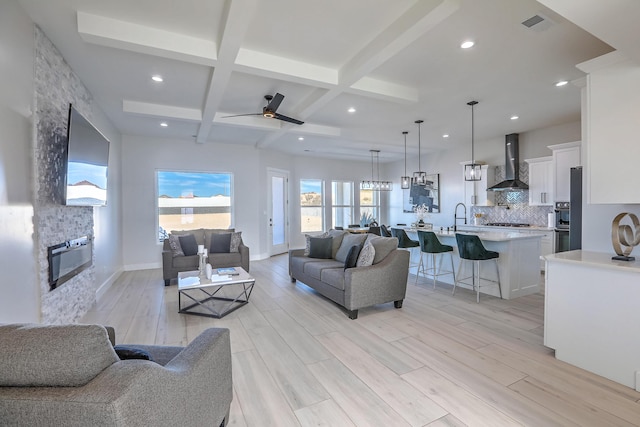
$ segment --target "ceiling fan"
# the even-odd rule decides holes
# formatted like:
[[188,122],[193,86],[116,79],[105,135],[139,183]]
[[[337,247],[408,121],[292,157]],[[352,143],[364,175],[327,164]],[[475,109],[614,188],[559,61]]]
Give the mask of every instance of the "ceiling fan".
[[223,118],[246,116],[261,115],[267,118],[272,118],[299,125],[301,125],[305,122],[280,114],[276,112],[281,103],[285,96],[277,92],[274,96],[270,95],[265,95],[264,97],[267,102],[267,104],[263,109],[262,113],[239,114],[240,115],[223,116]]

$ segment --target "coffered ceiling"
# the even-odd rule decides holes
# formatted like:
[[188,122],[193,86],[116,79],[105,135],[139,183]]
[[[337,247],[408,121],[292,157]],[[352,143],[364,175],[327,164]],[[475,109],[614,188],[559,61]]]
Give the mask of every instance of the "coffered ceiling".
[[[178,139],[181,143],[208,144],[225,143],[278,150],[294,154],[369,160],[369,149],[380,149],[380,162],[403,159],[402,130],[409,130],[409,151],[417,153],[416,119],[422,119],[422,153],[470,143],[470,99],[480,101],[475,110],[475,133],[477,142],[576,120],[580,118],[580,91],[571,84],[555,88],[556,81],[582,78],[576,64],[611,51],[611,47],[534,0],[334,0],[312,1],[280,0],[18,0],[30,16],[49,37],[95,97],[99,105],[122,134]],[[266,95],[284,94],[285,98],[276,112],[305,121],[300,126],[260,115],[233,117],[226,116],[262,112]],[[538,14],[545,21],[528,29],[522,22]],[[460,43],[470,38],[476,46],[461,50]],[[151,75],[162,75],[162,83],[151,81]]]

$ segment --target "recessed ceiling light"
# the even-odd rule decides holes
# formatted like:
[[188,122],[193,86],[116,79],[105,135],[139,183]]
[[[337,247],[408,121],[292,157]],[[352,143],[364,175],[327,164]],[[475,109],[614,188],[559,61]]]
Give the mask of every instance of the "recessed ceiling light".
[[162,127],[168,127],[168,123],[164,122],[161,122],[160,125]]
[[350,107],[348,110],[349,113],[355,113],[356,111],[357,110],[353,107]]
[[519,116],[515,115],[514,115],[510,117],[511,120],[515,120],[519,119]]
[[443,134],[442,137],[445,138],[449,138],[449,134]]
[[467,49],[473,47],[475,43],[473,41],[469,40],[462,42],[460,46],[463,49]]
[[556,87],[561,87],[567,84],[569,82],[567,81],[560,81],[555,84]]
[[300,141],[303,141],[304,139],[304,137],[300,136],[302,137],[298,137],[299,142]]
[[163,80],[162,76],[158,75],[154,75],[151,77],[153,81],[158,82],[163,82]]

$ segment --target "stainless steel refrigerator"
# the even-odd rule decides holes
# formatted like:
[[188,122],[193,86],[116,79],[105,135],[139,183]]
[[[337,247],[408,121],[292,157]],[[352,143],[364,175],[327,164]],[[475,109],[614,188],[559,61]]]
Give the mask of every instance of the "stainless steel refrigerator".
[[582,245],[582,166],[570,168],[570,205],[569,240],[569,250],[576,250],[581,249]]

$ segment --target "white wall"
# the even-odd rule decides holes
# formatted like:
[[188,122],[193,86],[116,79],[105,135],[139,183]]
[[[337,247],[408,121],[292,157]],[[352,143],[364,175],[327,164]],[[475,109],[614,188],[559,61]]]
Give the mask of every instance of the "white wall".
[[260,206],[259,201],[260,193],[266,191],[264,175],[260,174],[258,150],[250,147],[242,147],[224,144],[200,144],[190,141],[128,136],[124,136],[122,151],[122,181],[123,195],[122,199],[123,221],[123,256],[126,269],[141,269],[161,267],[161,252],[162,246],[157,240],[156,181],[156,170],[165,170],[212,172],[231,172],[234,177],[234,197],[233,226],[243,233],[243,241],[251,248],[251,255],[254,259],[260,246]]
[[[122,155],[122,137],[102,112],[94,107],[93,116],[93,123],[110,141],[108,176],[108,187],[107,206],[101,207],[94,207],[94,250],[95,278],[98,285],[104,290],[114,282],[123,270],[123,262],[122,249],[123,245],[122,232],[122,188],[121,181],[122,167],[121,163]],[[97,294],[101,294],[100,288]]]
[[35,43],[32,23],[15,1],[1,1],[0,6],[0,78],[0,164],[0,254],[0,269],[2,276],[0,283],[0,323],[21,322],[38,322],[40,318],[40,305],[36,271],[33,235],[33,211],[32,194],[33,170],[31,166],[32,137],[33,64]]

